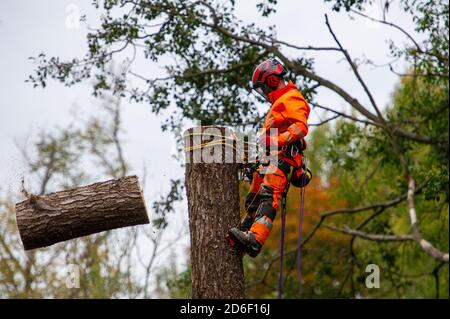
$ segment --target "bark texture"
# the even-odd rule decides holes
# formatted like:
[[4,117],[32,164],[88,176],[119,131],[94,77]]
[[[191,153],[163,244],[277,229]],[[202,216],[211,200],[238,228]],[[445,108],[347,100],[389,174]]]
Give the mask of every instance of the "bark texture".
[[128,176],[122,178],[40,196],[34,195],[16,205],[16,218],[19,231],[25,250],[33,249],[48,246],[59,242],[108,230],[123,227],[149,223],[144,201],[137,176]]
[[[239,196],[238,163],[231,161],[235,154],[231,146],[217,145],[218,136],[214,137],[205,132],[214,127],[196,127],[186,131],[184,138],[186,149],[186,173],[185,180],[188,203],[191,246],[192,280],[192,292],[193,298],[244,298],[244,277],[242,261],[242,256],[234,249],[229,244],[225,237],[229,228],[236,226],[239,222],[240,216]],[[215,163],[197,163],[202,154],[214,154]],[[189,147],[194,148],[208,141],[213,141],[214,147],[189,150]],[[219,128],[221,133],[225,138],[230,134],[223,128]],[[217,163],[217,158],[222,163]],[[199,131],[201,138],[198,139]]]

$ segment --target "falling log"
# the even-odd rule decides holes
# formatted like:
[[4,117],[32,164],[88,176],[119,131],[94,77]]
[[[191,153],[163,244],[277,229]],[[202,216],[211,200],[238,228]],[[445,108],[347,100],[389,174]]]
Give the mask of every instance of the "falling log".
[[[184,137],[186,156],[186,163],[185,180],[188,204],[191,247],[192,281],[192,298],[244,298],[244,276],[242,258],[238,252],[230,246],[225,237],[229,229],[239,223],[240,216],[238,166],[232,140],[230,130],[223,127],[202,126],[189,129],[185,132]],[[223,144],[224,139],[227,145]],[[206,142],[210,143],[203,146]]]
[[44,247],[63,241],[104,231],[123,227],[149,223],[144,201],[137,176],[129,176],[121,178],[39,196],[31,195],[25,200],[16,205],[16,214],[17,224],[22,242],[26,250]]

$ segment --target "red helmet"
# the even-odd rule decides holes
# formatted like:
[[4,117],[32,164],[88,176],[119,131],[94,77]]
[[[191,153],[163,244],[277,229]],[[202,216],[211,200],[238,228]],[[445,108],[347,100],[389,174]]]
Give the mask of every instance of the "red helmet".
[[267,100],[268,100],[268,94],[276,89],[283,77],[287,72],[283,65],[276,59],[267,59],[258,65],[254,71],[252,78],[252,85],[253,89],[257,92]]

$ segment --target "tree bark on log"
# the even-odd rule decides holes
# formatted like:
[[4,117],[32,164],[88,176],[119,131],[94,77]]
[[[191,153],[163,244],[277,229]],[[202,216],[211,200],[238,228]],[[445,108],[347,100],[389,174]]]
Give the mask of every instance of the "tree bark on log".
[[121,178],[40,196],[33,195],[16,205],[16,214],[17,224],[23,245],[26,250],[44,247],[63,241],[96,233],[112,229],[141,224],[148,224],[149,222],[143,197],[137,176],[128,176]]
[[[244,298],[244,275],[241,255],[233,248],[229,244],[225,237],[229,229],[237,225],[240,219],[238,165],[234,159],[236,155],[231,146],[225,146],[220,141],[225,138],[228,145],[230,144],[230,132],[224,127],[203,127],[190,128],[185,133],[184,137],[186,156],[186,167],[185,180],[188,204],[191,247],[192,281],[192,298]],[[202,148],[200,144],[211,141],[211,147]]]

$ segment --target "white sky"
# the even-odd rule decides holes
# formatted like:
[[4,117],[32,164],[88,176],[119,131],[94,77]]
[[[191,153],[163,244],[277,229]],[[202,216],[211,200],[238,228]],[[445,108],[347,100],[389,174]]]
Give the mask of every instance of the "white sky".
[[[82,26],[78,28],[67,28],[66,21],[72,3],[79,7],[81,14],[86,14],[90,25],[98,24],[98,12],[90,5],[91,1],[71,0],[43,0],[39,1],[2,0],[0,6],[0,191],[16,191],[24,168],[20,155],[13,142],[13,138],[24,139],[29,133],[34,134],[41,129],[67,125],[72,120],[70,109],[75,105],[80,105],[85,112],[93,112],[97,108],[89,106],[98,103],[90,96],[91,90],[88,82],[69,88],[49,80],[47,89],[35,89],[24,81],[33,70],[33,65],[27,58],[44,52],[49,56],[59,56],[64,58],[81,57],[86,49],[85,37],[87,30]],[[278,12],[269,18],[261,18],[256,13],[255,2],[239,0],[237,4],[237,16],[247,22],[254,22],[258,25],[276,25],[279,39],[299,45],[331,46],[335,45],[324,23],[324,13],[328,13],[332,25],[338,37],[353,57],[366,57],[381,65],[391,60],[387,54],[387,39],[392,39],[398,43],[408,42],[403,35],[385,26],[376,26],[358,18],[352,21],[346,13],[333,13],[329,3],[325,4],[320,1],[303,0],[299,1],[279,0]],[[174,138],[168,133],[163,134],[160,129],[162,119],[152,114],[148,106],[141,104],[131,104],[124,102],[123,112],[126,135],[125,154],[137,174],[141,175],[144,162],[148,170],[146,195],[148,201],[152,195],[168,189],[170,178],[181,177],[184,172],[173,158]],[[368,106],[367,98],[339,53],[321,53],[313,52],[311,56],[316,57],[315,71],[343,87]],[[380,106],[386,106],[397,79],[393,74],[382,68],[363,67],[361,71]],[[325,90],[320,90],[319,101],[332,107],[341,108],[345,105],[343,101]],[[411,23],[394,3],[389,18],[412,32]],[[133,68],[147,74],[160,72],[154,65],[140,59]],[[186,211],[182,208],[176,218],[176,230],[186,219]],[[312,111],[310,123],[318,122],[316,115]],[[379,18],[379,12],[374,9],[370,13]],[[297,53],[290,49],[289,55],[293,56]],[[397,64],[400,71],[404,65]],[[184,244],[189,243],[186,237]]]

